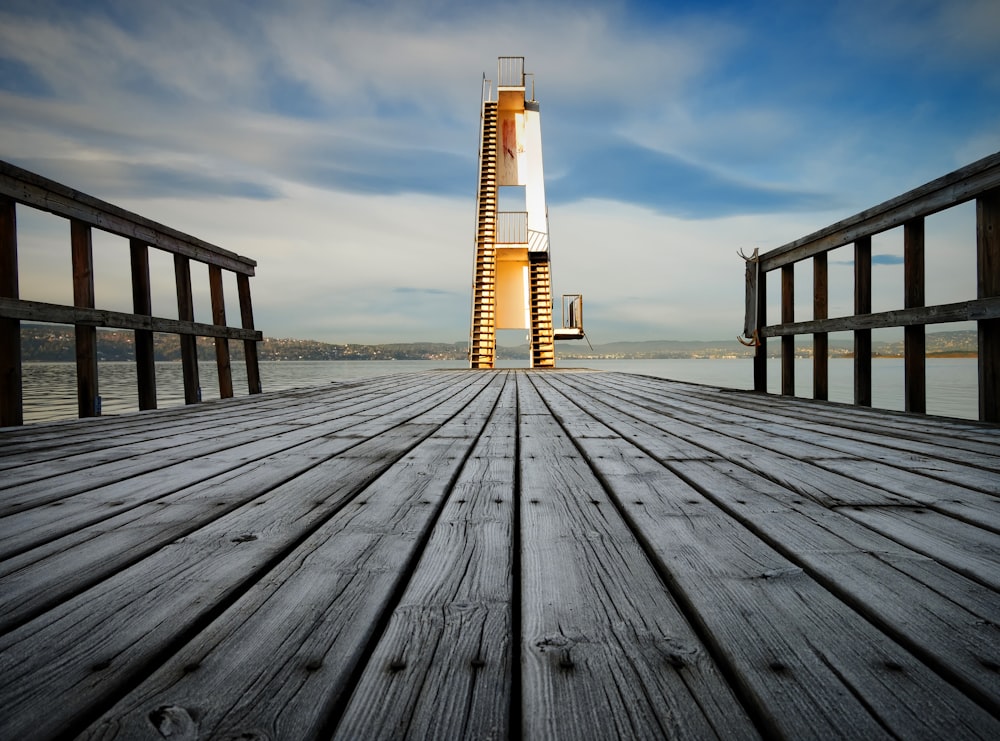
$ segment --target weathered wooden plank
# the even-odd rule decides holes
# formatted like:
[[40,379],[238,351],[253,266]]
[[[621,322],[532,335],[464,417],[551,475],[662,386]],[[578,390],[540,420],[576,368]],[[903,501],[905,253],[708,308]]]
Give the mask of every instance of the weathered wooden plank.
[[[76,325],[75,330],[75,344],[78,408],[78,416],[82,418],[100,416],[98,389],[98,369],[97,362],[96,329],[92,327]],[[71,247],[74,305],[79,308],[94,309],[95,300],[91,231],[89,226],[74,219],[71,223]]]
[[[228,341],[224,338],[216,337],[215,342],[217,373],[220,393],[220,398],[229,398],[233,396],[233,388]],[[213,324],[220,326],[226,326],[225,304],[222,277],[222,268],[211,264],[208,269],[210,289],[210,297],[212,309]]]
[[[684,602],[711,631],[717,650],[729,663],[746,698],[751,696],[770,733],[781,736],[830,735],[880,734],[886,730],[905,736],[945,732],[951,724],[960,724],[960,733],[981,734],[996,721],[877,631],[849,607],[831,598],[827,591],[727,514],[716,509],[701,494],[651,459],[645,458],[621,438],[591,438],[582,441],[591,461],[653,553],[659,557],[660,568],[685,595]],[[934,718],[896,709],[903,699],[912,701],[914,693],[932,704]],[[766,511],[771,518],[784,509],[776,503]],[[680,467],[713,465],[706,462],[674,463]],[[892,673],[902,670],[904,676],[897,681]]]
[[522,732],[525,737],[607,738],[620,737],[755,737],[756,731],[699,639],[574,446],[548,414],[524,412],[543,407],[525,377],[519,378],[520,426],[522,650]]
[[[240,405],[240,399],[213,402],[200,408],[196,418],[179,414],[179,410],[160,410],[154,416],[136,415],[137,424],[128,424],[128,434],[109,440],[110,434],[65,448],[50,448],[30,466],[12,466],[0,487],[6,488],[84,469],[102,461],[104,457],[121,460],[152,449],[158,453],[174,446],[155,442],[159,432],[167,432],[169,437],[191,432],[188,443],[203,435],[217,437],[219,422],[230,422],[234,432],[272,423],[307,426],[334,416],[346,416],[366,414],[371,418],[379,416],[380,406],[394,404],[399,398],[412,397],[411,401],[419,401],[448,385],[445,379],[434,379],[431,373],[419,384],[402,385],[390,391],[382,383],[359,394],[347,388],[341,404],[328,394],[316,402],[309,401],[310,394],[299,396],[303,403],[283,402],[284,395],[269,398],[269,414],[256,416],[257,405]],[[92,477],[85,483],[92,487],[100,484],[101,479]],[[243,406],[250,416],[242,415],[231,406]],[[10,454],[22,459],[23,455],[19,450],[12,450]],[[10,506],[9,495],[0,506]],[[105,476],[108,469],[101,469],[96,475]],[[96,450],[97,457],[83,454]],[[219,439],[217,445],[227,445],[226,440]],[[55,429],[63,430],[63,425],[54,425]],[[154,418],[157,425],[149,425]],[[88,435],[94,437],[92,430]]]
[[[819,400],[827,400],[828,396],[829,376],[828,378],[829,351],[828,334],[824,332],[813,333],[813,398]],[[814,293],[813,308],[813,318],[816,322],[828,319],[828,299],[829,287],[827,253],[824,252],[813,257],[813,289]]]
[[[196,338],[191,335],[179,335],[185,403],[190,404],[201,402],[201,394],[197,354]],[[189,257],[175,253],[174,260],[178,320],[192,323],[195,319]]]
[[766,393],[768,388],[767,377],[767,339],[762,330],[767,325],[767,284],[766,275],[760,271],[758,264],[757,297],[757,325],[758,331],[757,336],[758,344],[755,349],[753,365],[754,390],[759,393]]
[[[202,736],[235,737],[246,734],[280,738],[307,738],[326,734],[338,704],[350,689],[352,676],[381,624],[383,614],[392,605],[475,438],[444,431],[443,437],[427,436],[361,489],[358,497],[323,521],[260,582],[251,587],[149,678],[95,724],[88,736],[101,737],[106,729],[131,735],[147,727],[152,713],[165,706],[187,714]],[[495,388],[470,400],[463,397],[453,414],[464,420],[474,418],[481,429],[500,389]],[[359,460],[374,462],[382,456],[372,450]]]
[[[763,446],[769,445],[774,437],[787,439],[797,454],[807,458],[834,458],[839,454],[888,462],[909,470],[923,470],[926,474],[987,491],[1000,491],[1000,440],[981,443],[964,439],[961,447],[950,447],[948,436],[940,434],[947,426],[929,421],[926,434],[901,425],[882,430],[887,415],[857,417],[847,408],[839,408],[826,414],[816,405],[811,404],[801,407],[801,415],[792,415],[785,399],[781,404],[781,414],[775,413],[775,407],[750,394],[731,393],[719,400],[677,392],[666,395],[636,377],[626,381],[621,399],[644,406],[653,412],[661,405],[669,405],[668,416],[689,420],[695,425],[708,426],[708,418],[724,425],[729,434]],[[851,418],[864,420],[863,424],[850,424]]]
[[1000,186],[1000,151],[862,212],[800,239],[770,251],[760,256],[763,270],[769,271],[814,255],[899,226],[913,218],[928,216],[941,210],[975,198],[980,194]]
[[[795,396],[795,355],[794,336],[782,336],[781,347],[781,395]],[[789,264],[781,267],[781,315],[782,323],[789,323],[794,321],[794,264]]]
[[789,323],[785,325],[770,325],[761,329],[762,337],[783,337],[787,335],[856,330],[869,331],[873,329],[996,319],[1000,314],[1000,298],[985,298],[932,306],[890,310],[873,313],[869,311],[849,316]]
[[[7,698],[6,717],[0,720],[0,736],[22,738],[30,727],[33,732],[47,737],[83,720],[89,708],[108,702],[148,671],[147,667],[175,654],[177,643],[200,635],[223,606],[229,606],[277,565],[277,581],[297,597],[270,603],[290,607],[314,590],[316,576],[303,562],[317,546],[303,548],[298,558],[285,560],[314,532],[432,431],[425,426],[410,426],[407,434],[363,442],[347,454],[324,461],[294,479],[272,490],[269,496],[220,517],[0,638],[0,650],[11,664],[0,680],[0,694]],[[327,569],[321,564],[314,567],[334,580],[319,586],[333,595],[353,579],[354,569]],[[358,529],[361,551],[351,548],[348,564],[369,546],[371,536]],[[31,664],[59,666],[59,674],[27,670]],[[311,575],[302,582],[293,578],[303,568]],[[383,576],[398,578],[394,568],[387,568]],[[295,668],[303,675],[310,674],[301,663]],[[245,621],[248,613],[239,613],[238,624]],[[212,684],[216,690],[225,685],[216,679]],[[318,627],[307,620],[307,632]],[[243,637],[235,649],[247,646]],[[363,578],[362,590],[372,586]],[[301,618],[291,624],[302,629]]]
[[[919,324],[904,327],[904,390],[905,408],[907,412],[926,413],[926,350],[925,325]],[[925,238],[924,221],[921,216],[907,221],[904,226],[904,309],[922,308],[925,304],[925,271],[924,246]]]
[[[244,352],[249,394],[258,394],[262,392],[261,378],[260,378],[257,348],[257,338],[253,339],[248,338],[244,339]],[[237,277],[237,285],[241,316],[241,322],[244,330],[253,331],[254,323],[249,279],[248,275],[240,273]]]
[[957,418],[915,416],[891,410],[880,410],[874,416],[867,410],[840,403],[817,404],[811,401],[786,398],[779,402],[731,389],[719,389],[669,381],[672,385],[662,387],[674,397],[724,404],[757,415],[772,416],[778,411],[783,419],[811,421],[838,434],[849,434],[850,430],[866,431],[883,435],[887,442],[894,437],[897,441],[914,440],[937,443],[948,454],[963,450],[996,455],[1000,441],[1000,427]]
[[74,219],[124,237],[138,239],[148,244],[210,264],[215,264],[239,274],[253,275],[256,262],[250,258],[244,257],[140,216],[4,161],[0,161],[0,193],[26,205],[67,218]]
[[[35,424],[25,427],[4,429],[0,437],[0,468],[15,468],[30,462],[64,456],[91,449],[99,449],[128,442],[136,442],[174,434],[191,426],[217,424],[224,421],[239,422],[249,416],[266,421],[271,415],[299,410],[307,421],[310,406],[333,404],[339,408],[343,399],[354,402],[361,398],[375,397],[414,386],[414,379],[424,374],[409,374],[408,380],[398,375],[383,376],[366,382],[362,391],[357,385],[342,382],[322,387],[290,389],[261,398],[237,397],[224,401],[208,401],[193,412],[182,405],[159,410],[153,415],[131,413],[88,420],[67,419]],[[0,484],[1,489],[6,482],[5,478]]]
[[517,733],[511,727],[512,679],[515,671],[514,592],[516,557],[514,529],[517,433],[515,384],[512,379],[504,388],[491,417],[458,478],[410,582],[364,670],[337,726],[336,738],[507,738]]
[[[861,236],[854,243],[854,316],[871,314],[872,287],[871,276],[871,236]],[[854,405],[871,407],[871,328],[853,328],[854,342]]]
[[[687,457],[691,459],[720,458],[766,471],[769,477],[804,496],[826,505],[857,503],[862,504],[904,504],[906,500],[867,484],[836,473],[804,465],[798,455],[790,455],[770,450],[761,442],[743,440],[743,427],[732,422],[720,423],[716,421],[701,427],[697,421],[692,423],[673,415],[667,416],[656,407],[644,406],[620,391],[615,396],[620,421],[613,423],[605,408],[589,404],[588,409],[601,421],[611,426],[627,439],[640,438],[645,442],[652,430],[679,437],[689,444],[701,449],[701,455]],[[793,442],[788,445],[797,446],[800,453],[812,450],[807,442]],[[658,455],[656,449],[649,447],[648,453]],[[567,379],[561,378],[560,383],[572,383]]]
[[[977,201],[977,297],[981,300],[1000,300],[1000,187],[982,195]],[[977,324],[978,344],[979,417],[981,421],[1000,422],[1000,317],[982,318]]]
[[[745,530],[737,508],[753,497],[744,480],[739,482],[733,510],[720,512],[716,503],[621,438],[589,438],[580,441],[590,460],[650,549],[661,558],[660,567],[685,596],[683,603],[696,614],[695,621],[709,626],[717,648],[729,663],[746,698],[752,698],[770,733],[780,736],[824,735],[823,727],[830,736],[880,734],[884,728],[905,736],[946,729],[949,722],[963,723],[965,731],[983,732],[977,722],[995,721],[879,633],[849,607],[833,599],[822,586],[806,576],[799,565],[787,561],[753,530]],[[944,714],[949,720],[921,718],[919,713],[898,713],[890,709],[913,692],[935,703],[934,713]],[[894,683],[890,669],[873,662],[871,653],[880,654],[884,663],[905,662],[907,677]],[[788,508],[778,500],[759,508],[761,520],[780,520]],[[715,468],[718,463],[674,462],[668,465],[682,470]],[[966,720],[965,711],[974,712],[974,720]]]
[[[138,405],[140,410],[156,409],[156,391],[153,331],[137,329],[134,333],[134,341],[137,382]],[[130,257],[134,314],[152,317],[151,289],[148,256],[148,246],[141,241],[133,239],[130,243]]]
[[846,518],[839,510],[822,508],[752,472],[732,465],[698,461],[672,463],[670,467],[726,511],[729,516],[746,526],[795,565],[802,568],[835,595],[995,714],[1000,708],[1000,692],[992,666],[1000,665],[1000,628],[988,617],[1000,611],[1000,596],[919,553]]
[[[334,406],[313,411],[310,425],[304,427],[282,420],[265,427],[253,424],[244,429],[232,428],[227,436],[219,436],[210,428],[204,430],[196,437],[166,448],[153,447],[151,451],[139,443],[131,456],[123,456],[123,448],[73,457],[71,470],[63,476],[46,478],[41,486],[35,481],[8,488],[0,504],[0,513],[9,515],[43,505],[60,502],[58,511],[48,507],[41,517],[51,519],[53,528],[60,530],[81,526],[79,515],[82,506],[89,523],[112,514],[136,500],[135,492],[151,498],[184,486],[185,481],[197,480],[222,466],[221,470],[247,463],[242,446],[264,437],[273,437],[280,448],[328,435],[357,438],[378,434],[429,409],[433,410],[456,391],[446,383],[439,388],[414,396],[412,392],[389,395],[380,400],[370,400],[346,409],[338,409]],[[88,508],[83,498],[78,505],[75,499],[63,500],[78,492],[98,491],[97,496],[109,502],[118,502],[115,507]],[[80,477],[76,472],[87,460],[106,463],[87,477]],[[0,541],[21,542],[24,537],[17,529],[4,527],[5,536]],[[204,468],[190,465],[197,460],[204,460]],[[377,416],[367,414],[375,409],[381,413]]]
[[[23,425],[23,405],[20,330],[20,320],[0,316],[0,426]],[[0,195],[0,300],[5,299],[17,300],[19,296],[17,247],[16,204],[12,199]]]
[[1000,535],[923,507],[864,507],[852,506],[838,509],[845,515],[896,541],[904,544],[916,551],[947,565],[954,570],[995,590],[1000,590],[1000,572],[996,569],[1000,558]]
[[211,324],[131,314],[103,309],[71,307],[32,301],[0,298],[0,318],[4,317],[35,322],[44,322],[169,333],[181,335],[192,335],[210,337],[223,337],[231,339],[256,342],[262,339],[262,332],[234,327],[221,327]]

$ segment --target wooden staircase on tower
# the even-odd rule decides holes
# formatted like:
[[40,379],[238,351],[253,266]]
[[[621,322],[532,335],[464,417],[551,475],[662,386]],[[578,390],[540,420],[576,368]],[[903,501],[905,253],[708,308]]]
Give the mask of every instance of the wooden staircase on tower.
[[494,367],[495,353],[496,298],[496,256],[497,182],[497,133],[498,105],[496,101],[485,101],[483,105],[481,149],[480,158],[480,179],[477,204],[478,216],[474,283],[472,328],[470,340],[470,363],[472,368],[490,369]]
[[530,320],[531,326],[531,368],[555,367],[555,353],[553,329],[550,266],[547,253],[531,253],[529,259]]

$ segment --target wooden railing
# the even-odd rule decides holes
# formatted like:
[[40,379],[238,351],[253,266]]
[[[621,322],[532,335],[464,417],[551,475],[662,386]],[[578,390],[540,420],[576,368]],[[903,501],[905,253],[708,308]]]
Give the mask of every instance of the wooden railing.
[[[0,426],[23,424],[23,396],[20,339],[20,321],[72,324],[75,328],[79,417],[98,416],[97,326],[134,330],[139,409],[156,409],[156,391],[153,332],[179,334],[186,404],[199,401],[199,386],[196,337],[214,337],[221,398],[233,396],[228,340],[243,341],[249,391],[252,395],[262,391],[256,350],[262,334],[254,330],[249,278],[254,275],[255,261],[164,226],[0,160]],[[69,219],[74,303],[73,307],[19,299],[16,211],[17,203]],[[93,227],[128,239],[130,248],[133,314],[95,308],[92,232]],[[152,316],[149,246],[173,254],[178,320]],[[212,312],[212,324],[194,322],[190,260],[207,264]],[[236,274],[242,327],[227,326],[223,290],[223,269]]]
[[[781,337],[781,394],[794,395],[794,335],[813,334],[813,398],[828,399],[828,333],[847,330],[854,332],[854,404],[871,406],[871,330],[898,326],[904,329],[905,410],[922,413],[926,411],[925,353],[925,325],[976,320],[978,332],[979,419],[1000,422],[1000,153],[996,153],[875,207],[764,254],[750,257],[747,262],[747,321],[743,334],[758,341],[754,366],[754,390],[767,390],[766,338]],[[933,306],[925,306],[924,219],[930,215],[972,200],[976,200],[977,239],[977,299]],[[903,309],[871,313],[871,236],[901,226],[903,230],[904,272]],[[828,319],[827,252],[854,243],[854,315]],[[812,321],[794,322],[794,270],[796,263],[812,258],[813,264],[814,307]],[[766,273],[781,269],[781,324],[766,325]]]

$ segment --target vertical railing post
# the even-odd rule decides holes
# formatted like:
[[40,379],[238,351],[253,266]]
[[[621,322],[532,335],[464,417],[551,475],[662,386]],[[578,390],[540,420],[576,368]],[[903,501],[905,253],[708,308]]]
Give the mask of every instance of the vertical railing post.
[[[977,224],[977,295],[979,299],[1000,297],[1000,189],[995,189],[978,197],[976,206]],[[979,419],[988,422],[1000,422],[1000,318],[978,320],[978,355]]]
[[757,277],[756,294],[757,298],[756,313],[756,324],[758,344],[755,349],[754,360],[754,388],[756,392],[764,393],[768,392],[767,373],[767,339],[762,336],[762,330],[766,326],[767,290],[766,272],[761,268]]
[[[822,332],[813,334],[813,398],[819,400],[828,400],[828,333]],[[826,320],[828,316],[828,265],[827,252],[813,256],[814,289],[813,320]]]
[[[782,335],[781,342],[781,394],[794,396],[795,392],[795,335]],[[789,323],[794,322],[794,262],[781,267],[781,323]]]
[[[0,426],[13,426],[23,424],[23,390],[20,333],[20,320],[0,317]],[[16,205],[11,198],[0,197],[0,298],[19,299],[17,248]]]
[[[191,334],[180,334],[179,338],[181,353],[185,398],[185,403],[190,404],[200,402],[199,374],[197,352],[197,341],[195,336]],[[174,259],[178,309],[178,320],[194,322],[194,313],[190,269],[190,261],[188,257],[175,254]]]
[[[138,404],[141,411],[157,408],[155,370],[154,340],[152,330],[137,329],[134,333],[134,338]],[[130,239],[130,248],[133,303],[133,312],[138,315],[152,316],[150,277],[148,255],[148,245],[137,239]]]
[[[871,390],[871,329],[856,329],[854,333],[854,404],[861,406],[872,406]],[[854,312],[856,316],[871,313],[871,236],[858,238],[854,245],[854,267],[855,271],[854,292]]]
[[[259,394],[262,390],[259,369],[257,349],[257,342],[252,340],[244,340],[244,351],[248,383],[248,390],[250,394]],[[242,325],[244,329],[254,329],[254,323],[249,280],[249,276],[239,273],[237,277],[237,283]]]
[[[906,412],[926,413],[926,348],[925,325],[904,326],[904,370],[905,376],[904,387]],[[916,308],[925,306],[925,296],[924,219],[918,217],[904,223],[904,308]]]
[[[228,339],[224,337],[215,337],[216,358],[219,384],[220,398],[231,398],[233,394],[233,389]],[[214,325],[226,327],[226,319],[222,277],[222,269],[216,265],[209,265],[209,277],[211,301]]]
[[[96,327],[75,324],[75,349],[77,369],[78,409],[78,416],[82,418],[101,415],[99,408]],[[71,219],[71,246],[74,305],[79,308],[95,308],[95,299],[92,248],[92,235],[90,225],[75,219]]]

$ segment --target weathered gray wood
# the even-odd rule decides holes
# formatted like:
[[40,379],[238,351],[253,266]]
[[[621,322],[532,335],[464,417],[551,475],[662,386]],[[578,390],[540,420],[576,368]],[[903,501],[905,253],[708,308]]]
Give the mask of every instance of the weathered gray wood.
[[[813,398],[819,400],[827,400],[828,396],[829,376],[828,378],[829,351],[828,334],[824,332],[813,333]],[[813,257],[813,289],[814,293],[813,308],[813,321],[822,321],[828,319],[828,264],[827,253],[821,253]]]
[[766,274],[760,272],[758,277],[757,296],[757,325],[758,329],[757,336],[758,343],[754,355],[754,390],[760,393],[766,393],[768,388],[767,383],[767,339],[763,331],[767,323],[767,285]]
[[0,318],[5,317],[34,322],[45,322],[170,333],[182,335],[193,335],[209,337],[222,337],[250,342],[260,341],[262,332],[232,327],[220,327],[210,324],[144,316],[101,309],[87,309],[31,301],[0,298]]
[[[257,342],[260,338],[259,333],[256,338],[244,338],[244,352],[249,394],[258,394],[262,392],[257,350]],[[237,282],[239,302],[241,311],[241,320],[243,329],[247,331],[253,331],[254,324],[249,278],[246,274],[237,274]]]
[[[977,201],[977,297],[981,300],[1000,299],[1000,189],[995,189],[981,196]],[[997,316],[978,320],[979,410],[980,421],[1000,422],[1000,312]]]
[[[233,396],[233,389],[228,340],[216,337],[215,343],[217,371],[220,394],[220,398],[229,398]],[[213,320],[214,325],[226,326],[225,304],[222,277],[222,270],[218,266],[210,265],[208,269]]]
[[[0,639],[0,651],[12,657],[13,670],[0,677],[0,696],[6,696],[10,718],[0,720],[2,736],[23,736],[24,724],[44,702],[47,716],[33,731],[46,736],[74,721],[87,707],[104,702],[127,687],[148,662],[173,654],[175,642],[218,613],[218,605],[234,605],[236,625],[246,622],[246,613],[239,613],[240,598],[280,560],[287,559],[288,588],[297,598],[265,602],[282,610],[297,604],[311,581],[328,572],[335,584],[322,595],[337,594],[336,583],[353,582],[363,593],[371,586],[365,578],[353,579],[354,569],[328,569],[324,554],[318,554],[314,573],[303,564],[318,547],[307,540],[351,500],[439,427],[415,419],[352,447],[349,453],[320,461],[308,471],[271,490],[266,497],[228,513],[65,602]],[[46,662],[59,655],[62,670],[57,677],[25,671],[24,655]],[[344,563],[349,565],[371,540],[363,528],[344,530],[359,536]],[[453,416],[468,405],[469,393],[453,393],[440,407],[451,407]],[[94,661],[110,663],[102,671],[107,682],[90,684]],[[395,569],[382,570],[384,580],[394,583],[399,576]],[[66,696],[57,712],[49,709],[51,697]],[[266,597],[274,584],[265,581],[259,596]],[[481,378],[466,388],[474,391],[489,379]],[[248,645],[243,638],[232,644],[238,652]],[[399,481],[388,487],[389,492],[400,492]],[[312,624],[295,621],[293,631]],[[344,670],[339,661],[333,661],[333,671]],[[468,444],[460,437],[453,444]],[[95,659],[94,645],[102,658]],[[394,558],[391,548],[384,557]]]
[[687,621],[576,449],[547,413],[531,413],[542,406],[524,376],[519,381],[520,428],[522,649],[522,732],[525,737],[605,738],[624,737],[751,737],[757,733],[715,666],[713,659]]
[[[0,316],[0,426],[22,425],[23,421],[23,402],[20,333],[19,319]],[[12,199],[0,196],[0,300],[17,300],[19,295],[18,277],[16,214],[16,204]]]
[[[201,402],[196,336],[182,334],[179,339],[181,356],[185,403],[190,404]],[[188,322],[194,322],[193,298],[189,258],[175,253],[174,259],[178,320]]]
[[362,675],[337,726],[336,738],[507,738],[515,734],[511,727],[512,679],[516,666],[513,626],[515,553],[516,409],[515,385],[512,379],[502,391],[488,423],[456,481],[416,569]]
[[914,218],[925,217],[944,209],[974,199],[979,195],[1000,186],[1000,151],[901,195],[807,236],[761,255],[762,270],[768,271],[856,241],[901,225]]
[[[703,473],[692,476],[691,471],[713,470],[717,463],[677,462],[669,466],[687,474],[683,481],[654,461],[645,457],[623,438],[582,438],[590,462],[613,490],[620,505],[687,598],[683,602],[711,627],[719,649],[755,699],[771,733],[793,737],[816,733],[825,722],[831,735],[881,732],[883,726],[904,736],[944,730],[957,723],[968,733],[981,732],[993,719],[895,646],[894,641],[878,634],[850,605],[831,599],[825,588],[805,575],[800,565],[780,557],[754,527],[743,529],[748,523],[744,511],[759,512],[762,523],[781,520],[787,506],[778,500],[762,507],[745,481],[734,481],[729,500],[718,500],[719,481],[704,489],[687,485],[707,481]],[[979,695],[991,697],[992,674],[979,663],[994,658],[973,645],[964,644],[963,664],[955,674],[964,677],[963,669],[978,673]],[[935,707],[926,714],[894,712],[893,706],[916,691]],[[781,615],[790,603],[812,615],[791,633]],[[790,550],[793,555],[816,548],[818,532],[812,531]],[[975,627],[989,640],[996,640],[996,631],[982,626],[980,617],[971,613],[963,627]],[[855,650],[860,635],[869,649],[877,645],[885,666],[873,664],[868,652]],[[898,661],[905,662],[908,687],[888,681]],[[864,702],[851,702],[846,699],[857,686],[866,686]],[[945,658],[952,647],[946,639],[937,652]],[[939,622],[927,613],[923,617],[940,629]],[[905,613],[906,602],[900,600],[893,606]],[[729,508],[721,512],[711,505],[722,503]],[[849,675],[852,683],[835,689]],[[882,574],[892,573],[892,568],[875,569]],[[727,617],[739,610],[740,621]],[[874,700],[878,693],[886,693],[883,701]],[[974,713],[974,720],[964,717],[966,711]],[[778,488],[763,479],[764,487]],[[740,593],[753,592],[748,600]],[[702,491],[714,494],[707,500]]]
[[794,322],[786,325],[770,325],[762,329],[762,337],[782,337],[787,335],[899,327],[967,321],[989,321],[1000,317],[1000,298],[986,298],[919,308],[892,310],[875,313],[866,313],[817,321]]
[[[82,418],[100,416],[98,389],[98,377],[96,331],[95,327],[76,325],[75,330],[75,348],[77,377],[78,416]],[[71,246],[74,306],[93,310],[95,303],[92,246],[90,226],[74,219],[71,223]]]
[[[266,425],[250,420],[239,426],[218,421],[190,432],[187,436],[172,436],[164,442],[138,441],[106,448],[95,453],[76,454],[9,471],[4,478],[20,482],[6,488],[0,501],[0,514],[10,514],[58,501],[74,494],[121,482],[128,483],[147,473],[157,479],[163,469],[172,465],[184,465],[199,457],[232,449],[238,454],[238,447],[251,440],[299,428],[298,421],[303,412],[300,408],[284,409]],[[350,429],[349,435],[359,438],[383,432],[387,425],[400,421],[399,413],[417,414],[442,403],[455,391],[439,380],[438,384],[409,386],[398,389],[398,393],[385,392],[375,399],[362,396],[347,406],[332,405],[311,410],[308,414],[313,424],[306,434],[316,436]],[[102,464],[88,476],[80,476],[78,472],[87,468],[88,464]],[[227,436],[217,434],[221,423],[227,430]],[[323,426],[328,419],[332,427]]]
[[[201,735],[217,738],[263,733],[272,738],[310,738],[323,734],[348,689],[356,666],[417,557],[425,537],[478,433],[464,434],[466,421],[481,429],[500,390],[496,388],[459,402],[456,416],[402,455],[390,455],[397,463],[384,465],[384,472],[311,533],[266,579],[250,588],[147,681],[134,690],[97,723],[92,735],[100,738],[106,725],[132,735],[148,727],[149,715],[165,705],[189,712]],[[361,456],[340,456],[338,460],[374,463],[385,456],[372,450]]]
[[[795,396],[795,355],[794,336],[782,336],[781,349],[781,395]],[[794,321],[794,264],[789,264],[781,267],[781,311],[782,323],[789,323]]]
[[[138,329],[134,333],[134,340],[137,383],[138,406],[140,410],[155,409],[157,405],[156,394],[154,343],[153,331]],[[151,290],[148,254],[148,246],[140,241],[133,239],[130,243],[130,255],[133,299],[133,312],[138,315],[152,316]]]
[[[904,395],[906,411],[916,413],[926,413],[926,349],[925,326],[921,324],[904,327]],[[922,217],[908,220],[904,225],[904,309],[922,308],[925,304],[925,267],[924,248],[925,236],[924,221]]]
[[[871,406],[871,328],[854,328],[854,404],[861,406]],[[871,314],[871,236],[858,237],[854,244],[854,315]]]
[[257,262],[160,224],[6,162],[0,160],[0,194],[35,208],[84,223],[130,239],[138,239],[146,244],[239,273],[252,275]]
[[913,549],[992,589],[1000,591],[1000,571],[996,569],[1000,556],[1000,535],[923,507],[866,507],[852,506],[839,509],[847,516]]
[[708,736],[994,738],[1000,733],[1000,632],[995,621],[1000,607],[1000,427],[720,389],[628,374],[566,371],[441,371],[343,383],[132,415],[0,429],[0,737],[185,735],[261,737]]

